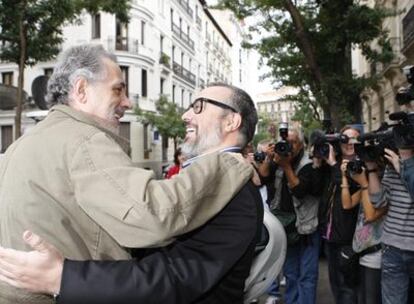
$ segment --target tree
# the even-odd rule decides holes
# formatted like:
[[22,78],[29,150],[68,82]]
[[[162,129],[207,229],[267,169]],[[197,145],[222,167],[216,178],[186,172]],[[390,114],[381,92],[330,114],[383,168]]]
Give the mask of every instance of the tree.
[[[387,32],[382,29],[382,22],[386,17],[397,14],[378,7],[371,8],[355,0],[299,0],[295,1],[287,0],[221,0],[217,8],[230,8],[239,18],[243,18],[254,15],[260,17],[260,21],[250,27],[251,31],[250,39],[256,34],[262,34],[259,41],[247,41],[245,46],[257,49],[263,60],[270,68],[271,72],[266,75],[285,85],[300,88],[297,101],[307,103],[307,107],[312,109],[315,119],[321,120],[317,109],[322,108],[325,118],[331,118],[333,123],[337,127],[346,123],[354,123],[361,122],[362,104],[360,98],[362,89],[375,83],[378,79],[370,76],[356,77],[352,72],[351,51],[353,47],[359,46],[364,56],[373,64],[377,62],[387,63],[392,59],[393,55]],[[372,42],[376,42],[377,48],[371,48]]]
[[61,44],[64,40],[62,34],[62,27],[66,24],[76,22],[80,22],[80,17],[83,12],[97,13],[99,11],[103,11],[116,14],[120,20],[128,22],[129,0],[15,0],[0,0],[0,40],[3,44],[0,48],[0,59],[10,62],[17,63],[19,71],[15,123],[15,139],[21,136],[22,95],[24,82],[24,75],[25,67],[35,65],[37,62],[49,60],[59,53]]
[[169,101],[165,95],[161,95],[155,104],[157,112],[146,111],[139,108],[134,109],[139,121],[144,124],[150,124],[157,128],[159,133],[164,138],[172,138],[174,141],[174,151],[176,151],[178,144],[179,139],[184,138],[185,134],[185,126],[181,118],[183,110],[178,105],[174,103]]

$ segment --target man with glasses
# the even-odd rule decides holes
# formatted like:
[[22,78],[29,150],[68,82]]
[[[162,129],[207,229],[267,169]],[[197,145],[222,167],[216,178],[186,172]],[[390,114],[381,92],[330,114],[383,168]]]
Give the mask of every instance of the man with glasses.
[[[25,288],[33,292],[41,292],[49,294],[59,293],[57,303],[118,303],[167,303],[171,304],[200,303],[222,304],[235,303],[243,303],[244,283],[249,273],[257,241],[260,235],[263,218],[263,208],[259,192],[250,180],[242,188],[229,202],[223,210],[199,229],[179,236],[173,244],[162,248],[142,250],[139,258],[133,260],[115,261],[84,261],[64,260],[59,252],[36,235],[29,234],[27,242],[36,250],[27,253],[4,249],[0,249],[0,279],[19,287]],[[194,162],[204,155],[220,151],[241,152],[242,148],[252,139],[257,121],[257,114],[252,100],[243,90],[224,84],[212,84],[201,92],[182,117],[186,127],[186,138],[181,150],[191,158],[183,166],[191,168]],[[14,273],[24,273],[24,276],[15,276]],[[63,266],[63,275],[59,270]]]

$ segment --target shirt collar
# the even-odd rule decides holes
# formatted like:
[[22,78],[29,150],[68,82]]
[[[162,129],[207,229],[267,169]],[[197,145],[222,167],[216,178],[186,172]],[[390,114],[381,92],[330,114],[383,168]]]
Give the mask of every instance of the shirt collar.
[[[205,153],[198,156],[191,158],[187,160],[183,163],[182,168],[188,167],[190,165],[195,161],[209,154],[210,153]],[[234,146],[230,146],[232,147],[227,147],[220,150],[218,151],[221,153],[226,152],[241,153],[242,149],[240,147]]]

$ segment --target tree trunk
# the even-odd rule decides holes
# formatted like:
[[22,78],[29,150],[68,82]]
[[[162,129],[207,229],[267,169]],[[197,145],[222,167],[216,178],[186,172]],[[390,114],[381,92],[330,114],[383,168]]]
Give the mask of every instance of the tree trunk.
[[303,24],[302,16],[295,5],[291,0],[285,0],[284,5],[286,9],[289,13],[292,19],[294,26],[296,30],[295,33],[298,39],[299,43],[299,47],[302,51],[306,59],[307,64],[310,71],[313,76],[315,81],[315,85],[321,98],[322,104],[327,104],[329,103],[325,93],[323,90],[323,77],[316,59],[314,48],[310,39]]
[[21,16],[19,22],[20,49],[19,70],[18,83],[17,98],[16,102],[15,119],[15,141],[21,136],[21,120],[23,105],[23,96],[24,76],[25,64],[27,49],[27,38],[26,27],[24,23],[24,19],[23,15],[27,5],[27,1],[25,0],[22,4]]

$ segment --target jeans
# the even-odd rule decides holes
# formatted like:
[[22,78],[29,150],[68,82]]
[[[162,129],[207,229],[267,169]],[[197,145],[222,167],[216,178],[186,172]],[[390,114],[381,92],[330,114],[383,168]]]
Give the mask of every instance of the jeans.
[[301,236],[300,240],[295,245],[289,245],[287,249],[286,258],[283,270],[286,280],[285,304],[314,304],[316,300],[316,294],[318,275],[320,240],[319,230],[307,236]]
[[358,304],[382,304],[381,297],[381,269],[376,269],[363,266],[360,266],[360,280],[359,285]]
[[325,252],[328,262],[329,279],[333,296],[336,304],[357,304],[357,285],[353,286],[349,286],[345,281],[344,275],[339,266],[339,260],[340,250],[342,245],[334,243],[326,242]]
[[272,284],[267,291],[267,294],[271,296],[277,297],[278,298],[282,298],[282,295],[280,289],[280,287],[279,276]]
[[410,251],[398,249],[398,248],[386,245],[383,250],[382,263],[382,299],[384,304],[407,303],[409,291],[410,279],[414,281],[414,251]]

